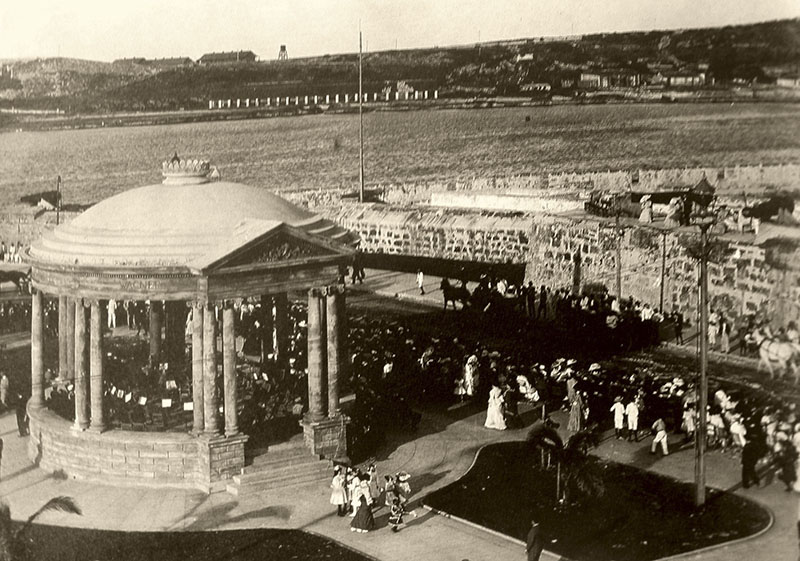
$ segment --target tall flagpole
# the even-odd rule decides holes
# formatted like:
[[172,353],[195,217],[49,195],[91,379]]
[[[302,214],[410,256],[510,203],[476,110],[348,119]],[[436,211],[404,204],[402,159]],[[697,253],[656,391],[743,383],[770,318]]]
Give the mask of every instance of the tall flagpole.
[[358,60],[359,64],[359,147],[359,202],[363,203],[365,198],[364,187],[364,152],[363,129],[363,99],[362,76],[362,33],[359,29],[359,56]]
[[60,222],[61,200],[61,186],[62,180],[59,174],[57,178],[57,182],[56,211],[56,223],[58,226]]

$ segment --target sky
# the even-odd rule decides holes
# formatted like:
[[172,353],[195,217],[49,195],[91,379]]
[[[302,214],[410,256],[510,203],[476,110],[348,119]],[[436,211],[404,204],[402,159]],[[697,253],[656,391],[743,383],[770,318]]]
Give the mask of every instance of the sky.
[[360,25],[366,51],[452,45],[507,39],[605,32],[719,26],[800,17],[800,0],[132,0],[0,0],[0,59],[58,56],[106,61],[128,57],[156,58],[186,56],[196,59],[206,52],[252,50],[263,60],[276,59],[281,43],[286,45],[290,58],[357,51]]

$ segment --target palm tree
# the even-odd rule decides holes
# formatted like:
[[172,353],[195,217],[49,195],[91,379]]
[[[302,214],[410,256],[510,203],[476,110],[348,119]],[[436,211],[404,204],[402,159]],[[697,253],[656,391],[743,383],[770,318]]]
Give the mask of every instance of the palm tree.
[[28,518],[24,524],[15,531],[12,525],[10,509],[7,503],[0,501],[0,561],[20,561],[26,557],[26,546],[25,535],[35,520],[43,513],[49,511],[59,511],[79,515],[83,513],[71,497],[59,496],[50,500]]
[[[540,451],[543,459],[545,453],[556,461],[556,501],[562,503],[573,497],[577,500],[589,498],[598,498],[603,495],[605,490],[600,466],[589,458],[588,450],[597,444],[597,434],[592,430],[580,431],[571,437],[565,446],[555,429],[555,425],[548,420],[535,422],[529,431],[526,440],[533,451]],[[542,468],[546,467],[542,460]]]

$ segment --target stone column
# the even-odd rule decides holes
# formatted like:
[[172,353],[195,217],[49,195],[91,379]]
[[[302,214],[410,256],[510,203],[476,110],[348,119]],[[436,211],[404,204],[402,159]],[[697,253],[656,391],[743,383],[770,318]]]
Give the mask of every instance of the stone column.
[[342,287],[336,285],[327,287],[326,307],[327,363],[328,417],[335,417],[339,412],[339,398],[338,377],[345,372],[343,366],[346,353],[342,344],[346,339],[346,334],[344,330],[344,311],[345,295]]
[[67,380],[74,380],[75,376],[75,300],[71,298],[67,298],[67,320],[65,334],[67,350],[67,366],[66,373],[63,377]]
[[281,293],[273,296],[275,311],[275,336],[277,348],[275,349],[278,362],[284,362],[288,359],[287,355],[290,335],[289,330],[289,320],[288,315],[289,311],[288,298],[286,293]]
[[68,350],[67,335],[69,331],[67,327],[68,317],[67,306],[68,308],[68,300],[66,296],[59,296],[58,301],[58,331],[59,353],[59,361],[58,374],[59,378],[66,378],[68,367],[68,360],[67,356]]
[[237,392],[236,359],[234,315],[234,310],[231,302],[226,302],[223,311],[223,360],[224,394],[225,433],[227,437],[238,435]]
[[86,356],[86,314],[82,298],[75,301],[75,384],[74,388],[75,396],[75,429],[86,430],[89,425],[88,392],[89,386]]
[[90,333],[90,367],[91,381],[90,385],[91,397],[91,429],[100,432],[105,430],[105,426],[103,402],[104,389],[103,380],[103,361],[104,357],[103,346],[102,313],[100,301],[92,301],[91,306]]
[[43,347],[44,339],[43,296],[40,290],[34,289],[32,296],[31,331],[31,387],[32,391],[31,402],[31,406],[35,408],[40,408],[44,406],[44,374]]
[[169,301],[165,303],[165,332],[164,345],[166,353],[166,359],[170,364],[170,368],[175,368],[172,364],[184,359],[185,351],[185,333],[186,309],[184,301]]
[[163,307],[162,302],[150,300],[150,306],[149,321],[150,325],[149,329],[150,355],[155,357],[156,362],[160,362],[161,350],[161,340],[163,320]]
[[268,295],[261,295],[261,320],[263,323],[261,329],[261,346],[262,364],[266,359],[267,355],[273,353],[274,349],[274,332],[273,303],[272,298]]
[[218,411],[218,404],[216,388],[217,361],[216,352],[217,327],[214,304],[208,303],[204,311],[203,352],[204,374],[204,433],[214,435],[219,434],[217,421]]
[[326,405],[323,384],[323,379],[327,377],[325,358],[326,351],[325,334],[324,302],[322,292],[318,289],[310,289],[308,297],[308,390],[309,403],[308,420],[314,422],[322,420],[326,415]]
[[193,399],[193,433],[198,434],[204,430],[204,349],[203,345],[204,331],[204,304],[201,302],[194,302],[192,310],[193,314],[192,322],[192,377]]

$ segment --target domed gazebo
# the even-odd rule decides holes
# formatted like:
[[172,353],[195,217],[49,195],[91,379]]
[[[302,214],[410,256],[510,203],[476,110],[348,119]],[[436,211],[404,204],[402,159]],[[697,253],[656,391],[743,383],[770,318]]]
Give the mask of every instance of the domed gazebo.
[[[246,436],[238,432],[233,299],[257,297],[274,312],[277,357],[287,351],[287,291],[308,290],[308,376],[309,410],[303,421],[305,441],[312,453],[324,457],[346,449],[345,422],[339,413],[337,376],[344,363],[344,291],[336,284],[339,268],[352,260],[352,234],[262,188],[211,179],[208,161],[174,159],[163,164],[163,183],[133,189],[101,201],[71,222],[48,232],[31,245],[26,256],[32,270],[32,395],[28,406],[31,432],[29,456],[45,470],[62,470],[73,477],[164,485],[198,486],[208,491],[217,490],[243,467]],[[102,310],[109,300],[150,301],[150,354],[158,358],[162,351],[162,328],[166,325],[164,344],[184,348],[183,320],[188,304],[192,309],[192,433],[139,433],[108,429],[104,414]],[[45,408],[43,354],[43,296],[59,297],[59,377],[74,381],[75,425]],[[218,353],[221,346],[223,391],[217,396]],[[218,341],[216,314],[221,309],[221,345]]]

